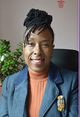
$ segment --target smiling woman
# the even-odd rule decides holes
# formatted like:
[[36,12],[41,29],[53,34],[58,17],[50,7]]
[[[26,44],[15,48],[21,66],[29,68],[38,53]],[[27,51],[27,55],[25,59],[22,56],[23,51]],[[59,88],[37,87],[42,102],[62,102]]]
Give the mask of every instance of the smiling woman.
[[28,69],[33,71],[34,72],[38,71],[39,72],[45,71],[49,69],[49,66],[50,62],[53,49],[53,39],[52,35],[49,30],[50,29],[46,29],[40,33],[39,34],[37,30],[36,29],[35,33],[31,33],[31,34],[25,47],[24,49],[23,47],[24,58],[25,56],[25,61],[28,66]]
[[51,29],[52,16],[47,13],[47,12],[37,9],[31,9],[27,15],[27,16],[24,22],[24,26],[26,27],[26,30],[24,34],[23,49],[23,53],[26,65],[25,68],[18,72],[10,76],[4,81],[0,103],[0,117],[49,117],[77,117],[78,115],[78,90],[77,73],[61,68],[59,69],[55,64],[51,62],[51,59],[54,48],[54,32],[52,28]]

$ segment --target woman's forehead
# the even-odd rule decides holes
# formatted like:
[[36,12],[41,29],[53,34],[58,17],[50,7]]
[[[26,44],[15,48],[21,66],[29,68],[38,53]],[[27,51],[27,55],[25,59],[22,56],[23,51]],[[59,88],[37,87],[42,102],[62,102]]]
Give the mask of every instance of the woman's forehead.
[[44,39],[48,40],[52,39],[52,36],[48,29],[45,29],[47,30],[43,30],[41,33],[39,30],[34,31],[36,32],[31,32],[29,40],[34,39],[39,39],[46,40]]

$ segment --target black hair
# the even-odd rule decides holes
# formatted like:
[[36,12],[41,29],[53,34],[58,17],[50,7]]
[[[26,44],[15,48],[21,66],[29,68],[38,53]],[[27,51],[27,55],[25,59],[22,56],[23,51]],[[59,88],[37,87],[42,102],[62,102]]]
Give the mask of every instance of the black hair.
[[26,40],[27,42],[30,36],[31,32],[35,32],[36,29],[40,30],[40,32],[47,28],[48,28],[52,35],[53,39],[54,42],[54,33],[52,27],[51,29],[52,16],[50,15],[48,15],[48,13],[44,11],[37,9],[31,9],[27,15],[26,19],[24,20],[24,24],[23,24],[26,28],[26,30],[24,36],[24,45],[26,42]]

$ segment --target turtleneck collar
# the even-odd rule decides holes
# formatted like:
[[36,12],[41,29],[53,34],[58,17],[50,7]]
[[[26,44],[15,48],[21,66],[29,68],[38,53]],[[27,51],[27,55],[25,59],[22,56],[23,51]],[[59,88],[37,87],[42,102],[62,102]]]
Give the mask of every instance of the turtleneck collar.
[[48,78],[48,70],[40,72],[34,72],[30,70],[29,71],[29,78],[31,79],[40,80],[41,79],[42,80]]

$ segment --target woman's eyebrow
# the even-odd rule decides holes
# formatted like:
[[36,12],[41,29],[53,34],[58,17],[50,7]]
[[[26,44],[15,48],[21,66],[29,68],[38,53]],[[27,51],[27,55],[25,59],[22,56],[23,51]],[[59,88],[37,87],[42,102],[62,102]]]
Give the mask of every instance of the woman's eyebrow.
[[[41,43],[48,42],[46,43],[50,42],[50,40],[44,39],[40,41]],[[35,42],[35,38],[31,37],[31,39],[30,37],[28,41],[31,42]]]
[[40,42],[50,42],[50,40],[44,39]]

